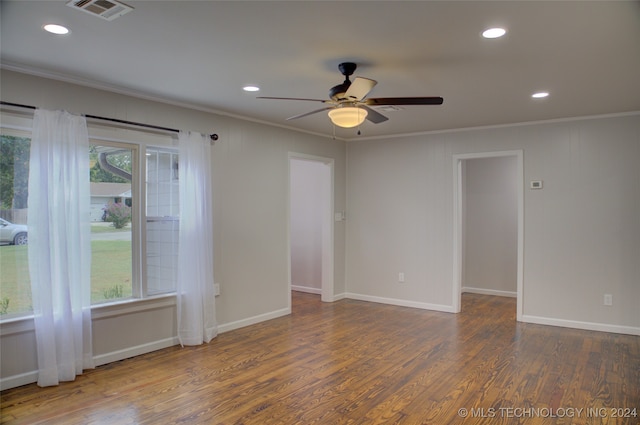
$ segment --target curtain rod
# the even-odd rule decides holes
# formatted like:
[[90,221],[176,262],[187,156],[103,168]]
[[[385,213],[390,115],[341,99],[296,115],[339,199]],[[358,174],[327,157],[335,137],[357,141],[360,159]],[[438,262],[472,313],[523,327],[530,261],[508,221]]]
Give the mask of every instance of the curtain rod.
[[[84,116],[87,118],[130,125],[146,128],[176,133],[180,133],[180,130],[171,128],[153,125],[118,119],[85,114]],[[0,101],[1,106],[2,105],[30,109],[34,110],[37,109],[35,106],[13,103],[4,101]],[[212,142],[218,140],[219,136],[216,134],[210,134],[209,136]]]

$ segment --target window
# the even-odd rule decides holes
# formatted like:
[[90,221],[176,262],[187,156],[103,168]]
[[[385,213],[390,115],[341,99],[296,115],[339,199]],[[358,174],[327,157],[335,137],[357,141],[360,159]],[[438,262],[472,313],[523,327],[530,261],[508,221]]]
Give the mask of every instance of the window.
[[139,196],[132,183],[138,172],[135,163],[137,155],[137,146],[99,142],[91,145],[89,153],[90,161],[89,169],[91,206],[91,246],[92,250],[91,273],[91,300],[93,304],[132,297],[137,286],[134,272],[137,268],[134,263],[132,235],[138,230],[139,224],[134,218],[133,198]]
[[28,257],[27,205],[30,143],[30,134],[27,132],[3,128],[0,137],[0,318],[28,313],[32,311],[31,291],[29,278]]
[[[88,173],[90,184],[92,257],[91,282],[92,304],[139,298],[174,292],[176,288],[179,211],[178,153],[176,149],[145,146],[153,137],[146,135],[145,143],[116,142],[90,138],[90,168]],[[28,314],[32,311],[28,263],[27,198],[29,167],[30,132],[2,128],[0,143],[0,319]]]
[[[178,155],[176,151],[167,148],[145,147],[144,163],[138,165],[138,146],[119,143],[101,143],[92,145],[91,160],[92,212],[92,219],[100,218],[92,227],[92,302],[96,303],[135,297],[142,297],[173,292],[176,286],[179,212]],[[144,190],[137,190],[136,182],[141,181],[142,173]],[[141,235],[140,239],[144,243],[137,243],[137,235]]]

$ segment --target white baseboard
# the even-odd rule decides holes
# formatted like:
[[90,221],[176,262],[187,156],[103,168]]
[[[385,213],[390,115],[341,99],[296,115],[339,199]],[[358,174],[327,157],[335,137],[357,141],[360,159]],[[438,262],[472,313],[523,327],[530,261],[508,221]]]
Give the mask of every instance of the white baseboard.
[[283,308],[285,309],[278,310],[271,312],[255,316],[237,321],[224,324],[218,326],[218,332],[223,333],[255,324],[291,314],[291,308]]
[[[527,315],[522,315],[522,322],[528,323],[613,333],[640,336],[640,328],[636,327],[558,319]],[[98,366],[180,344],[177,337],[173,337],[113,352],[94,356],[95,365]],[[334,301],[345,298],[378,303],[453,313],[452,306],[426,303],[351,293],[342,293],[335,296]],[[286,308],[245,319],[220,325],[217,332],[223,333],[269,320],[291,314],[291,309]],[[37,370],[16,375],[0,378],[0,391],[37,382]]]
[[112,352],[94,356],[94,362],[96,367],[113,362],[122,360],[173,346],[179,344],[179,341],[176,335],[176,337],[167,338],[149,343],[123,349]]
[[[179,344],[179,340],[176,335],[175,337],[168,338],[150,343],[96,356],[94,356],[95,367],[105,364],[144,354]],[[254,324],[286,315],[292,313],[288,307],[280,310],[221,325],[218,326],[218,333],[222,333]]]
[[[122,360],[151,352],[179,344],[178,337],[173,337],[149,343],[112,352],[94,356],[94,363],[96,367],[113,362]],[[37,382],[38,376],[38,370],[32,371],[0,379],[0,390],[8,389]]]
[[467,293],[472,293],[477,294],[488,295],[508,297],[517,298],[517,291],[508,291],[489,289],[481,288],[467,287],[463,287],[460,292]]
[[[180,344],[177,336],[112,352],[94,356],[94,363],[96,367],[113,362],[122,360]],[[249,318],[221,325],[218,328],[218,332],[222,333],[290,314],[291,310],[289,307]],[[5,390],[37,382],[38,372],[39,371],[35,370],[16,375],[0,378],[0,390]]]
[[315,294],[319,294],[323,293],[321,288],[316,288],[303,286],[295,285],[291,285],[291,290],[294,291],[308,293]]
[[529,323],[562,327],[594,331],[633,335],[640,336],[640,328],[636,327],[616,325],[577,321],[542,317],[527,315],[522,315],[522,322]]
[[427,310],[431,310],[450,313],[454,313],[453,307],[451,306],[427,303],[406,300],[381,297],[366,295],[351,293],[346,293],[345,298],[358,300],[399,306],[417,308]]
[[339,294],[335,294],[333,297],[332,301],[338,301],[347,298],[346,295],[346,293],[343,293]]
[[24,373],[3,378],[0,379],[0,391],[17,387],[37,382],[38,375],[38,371],[33,371]]
[[[295,285],[291,286],[292,291],[296,291],[300,292],[309,293],[320,295],[322,294],[322,290],[319,288],[314,288]],[[328,301],[330,302],[334,302],[345,298],[346,294],[344,293],[340,293],[342,294],[336,294]]]

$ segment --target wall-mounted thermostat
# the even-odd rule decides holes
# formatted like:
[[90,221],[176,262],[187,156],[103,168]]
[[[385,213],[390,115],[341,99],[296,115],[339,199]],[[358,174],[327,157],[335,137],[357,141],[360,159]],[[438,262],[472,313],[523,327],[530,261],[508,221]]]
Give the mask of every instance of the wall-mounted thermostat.
[[530,188],[533,189],[542,189],[543,187],[543,182],[540,180],[534,180],[530,182]]

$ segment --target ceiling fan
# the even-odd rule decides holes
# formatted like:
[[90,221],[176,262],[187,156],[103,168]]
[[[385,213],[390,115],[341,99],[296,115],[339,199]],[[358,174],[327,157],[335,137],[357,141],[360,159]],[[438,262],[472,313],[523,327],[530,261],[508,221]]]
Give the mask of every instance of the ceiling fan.
[[440,105],[444,102],[442,97],[403,97],[365,98],[378,82],[374,80],[357,76],[353,82],[348,78],[356,71],[357,64],[350,62],[345,62],[338,65],[339,70],[345,77],[344,82],[331,88],[329,92],[330,100],[300,98],[266,97],[257,97],[261,99],[296,100],[319,102],[329,105],[323,108],[290,117],[286,120],[292,120],[328,110],[329,119],[336,125],[345,128],[350,128],[358,126],[366,119],[375,124],[389,120],[386,116],[371,108],[371,106],[404,105]]

